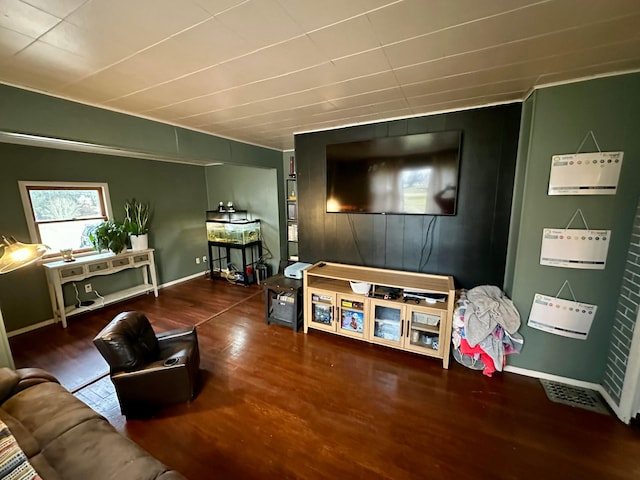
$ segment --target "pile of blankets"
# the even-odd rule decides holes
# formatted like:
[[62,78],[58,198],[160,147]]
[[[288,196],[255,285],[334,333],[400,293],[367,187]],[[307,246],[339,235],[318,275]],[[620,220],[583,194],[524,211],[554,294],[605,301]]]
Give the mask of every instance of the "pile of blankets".
[[502,371],[506,355],[520,352],[524,341],[521,335],[516,332],[520,326],[520,316],[512,301],[497,287],[488,285],[476,287],[467,291],[461,291],[453,318],[453,324],[452,343],[462,356],[476,360],[481,361],[483,365],[483,374],[490,377],[496,371]]

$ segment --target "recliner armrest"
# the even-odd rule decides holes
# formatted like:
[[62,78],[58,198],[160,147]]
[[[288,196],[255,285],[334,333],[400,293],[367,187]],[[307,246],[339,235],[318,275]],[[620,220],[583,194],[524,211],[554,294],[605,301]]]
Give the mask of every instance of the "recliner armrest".
[[170,365],[168,365],[163,361],[152,362],[140,370],[114,373],[111,377],[114,382],[135,380],[137,378],[155,376],[160,380],[162,376],[170,369],[184,368],[186,365],[187,357],[185,354],[180,356],[169,357],[172,358],[177,358],[176,362]]
[[191,336],[196,333],[196,329],[194,325],[189,327],[179,328],[163,332],[156,334],[156,336],[159,342],[165,340],[177,339],[181,337],[187,337]]

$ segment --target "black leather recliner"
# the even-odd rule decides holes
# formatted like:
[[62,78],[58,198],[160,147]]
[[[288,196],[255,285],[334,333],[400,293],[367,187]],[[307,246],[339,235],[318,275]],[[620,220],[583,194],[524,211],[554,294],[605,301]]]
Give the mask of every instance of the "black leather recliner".
[[147,317],[142,312],[123,312],[115,317],[92,341],[110,366],[110,377],[115,387],[123,416],[146,416],[154,411],[153,407],[191,400],[195,396],[200,362],[197,335],[195,327],[188,327],[155,334]]

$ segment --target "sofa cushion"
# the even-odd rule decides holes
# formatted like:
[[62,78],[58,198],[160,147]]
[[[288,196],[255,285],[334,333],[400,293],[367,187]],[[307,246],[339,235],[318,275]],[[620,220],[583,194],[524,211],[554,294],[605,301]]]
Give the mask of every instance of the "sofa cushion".
[[140,447],[116,431],[105,419],[66,390],[44,371],[33,369],[17,370],[19,380],[16,384],[9,374],[5,375],[8,382],[14,384],[13,394],[0,404],[0,417],[6,424],[34,469],[45,480],[113,480],[117,479],[138,480],[186,480],[179,472],[172,471]]
[[59,436],[43,448],[43,454],[61,477],[67,479],[83,479],[102,480],[125,479],[151,479],[159,477],[169,469],[134,443],[123,437],[109,424],[101,419],[96,418],[85,421]]
[[78,424],[91,419],[103,419],[100,415],[72,395],[58,383],[46,382],[21,391],[5,401],[2,406],[4,410],[22,424],[33,436],[37,440],[42,450],[51,441]]

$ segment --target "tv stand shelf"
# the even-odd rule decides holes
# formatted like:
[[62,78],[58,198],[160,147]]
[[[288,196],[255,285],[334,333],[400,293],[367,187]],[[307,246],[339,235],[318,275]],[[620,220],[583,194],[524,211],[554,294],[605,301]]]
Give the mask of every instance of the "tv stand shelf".
[[[427,274],[323,262],[318,262],[303,272],[304,299],[304,332],[315,329],[442,359],[444,369],[449,367],[450,343],[455,296],[454,282],[452,276]],[[399,290],[399,298],[380,298],[354,293],[350,281],[370,283],[373,288],[385,287]],[[428,302],[423,299],[405,299],[403,292],[421,292],[443,297],[445,301]]]

